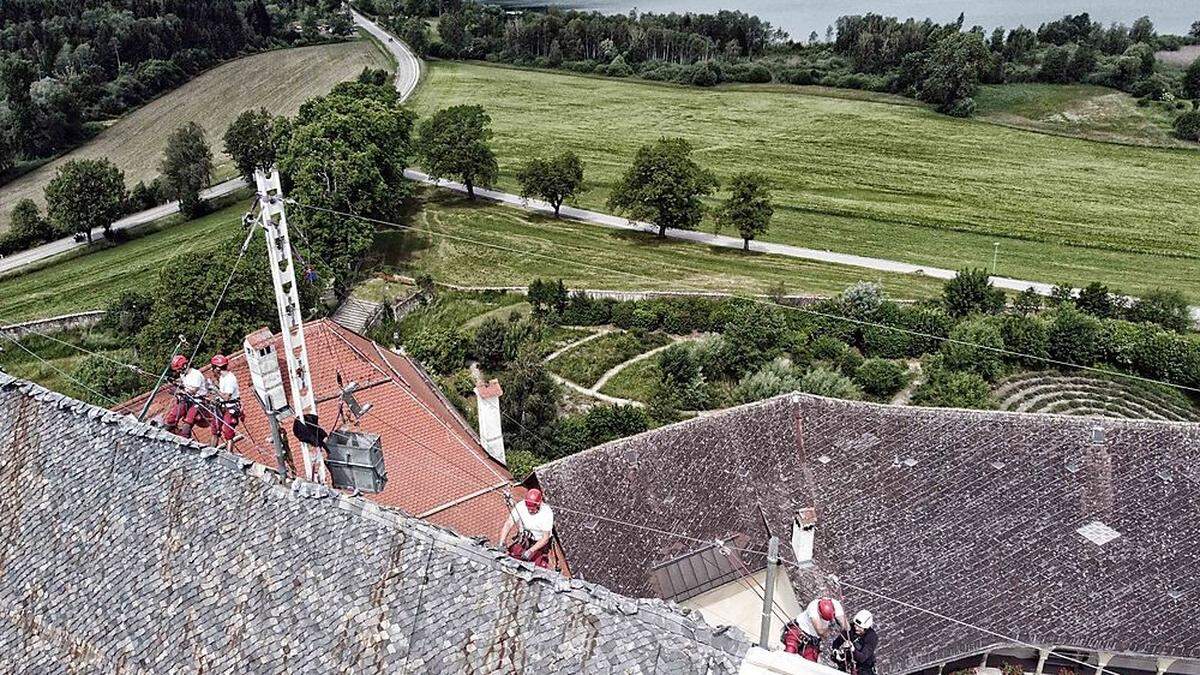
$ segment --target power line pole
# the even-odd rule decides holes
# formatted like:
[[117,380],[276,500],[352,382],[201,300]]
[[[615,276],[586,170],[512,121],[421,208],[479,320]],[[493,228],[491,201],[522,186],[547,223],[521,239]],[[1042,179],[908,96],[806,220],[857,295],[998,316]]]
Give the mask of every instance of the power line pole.
[[[260,202],[260,222],[265,235],[288,373],[291,409],[297,420],[307,422],[307,415],[316,416],[317,411],[311,378],[295,269],[285,209],[285,202],[278,170],[272,169],[269,174],[260,170],[255,172],[255,179]],[[319,453],[314,453],[307,443],[301,442],[305,479],[326,483],[326,470]]]
[[778,555],[779,541],[776,536],[771,536],[768,543],[768,550],[765,582],[764,586],[762,615],[759,646],[764,649],[768,649],[773,608],[773,593],[779,560]]

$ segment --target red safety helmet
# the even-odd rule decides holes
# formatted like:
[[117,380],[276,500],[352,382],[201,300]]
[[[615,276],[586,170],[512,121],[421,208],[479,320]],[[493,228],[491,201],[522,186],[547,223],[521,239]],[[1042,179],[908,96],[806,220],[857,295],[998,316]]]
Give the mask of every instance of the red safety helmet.
[[542,490],[534,488],[527,491],[524,500],[526,507],[531,511],[536,512],[542,504],[543,500]]
[[181,354],[177,354],[172,358],[171,363],[171,369],[176,371],[181,370],[187,365],[188,361],[187,357]]
[[822,598],[818,603],[818,612],[821,618],[826,621],[834,621],[836,614],[836,608],[833,600],[828,598]]
[[221,354],[217,354],[212,357],[211,362],[212,366],[224,368],[228,367],[229,363],[229,359],[225,356]]

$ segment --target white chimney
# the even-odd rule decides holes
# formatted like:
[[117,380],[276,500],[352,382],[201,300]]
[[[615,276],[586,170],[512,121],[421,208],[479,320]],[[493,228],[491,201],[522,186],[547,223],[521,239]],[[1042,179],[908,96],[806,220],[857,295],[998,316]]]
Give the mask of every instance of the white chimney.
[[502,389],[498,381],[494,379],[486,383],[480,383],[476,385],[475,390],[477,405],[479,429],[479,435],[483,446],[488,455],[502,464],[506,464],[504,444],[501,423],[500,398],[503,393]]
[[810,563],[813,559],[816,518],[815,508],[806,507],[799,509],[793,521],[791,546],[798,564]]
[[256,393],[263,406],[277,412],[288,408],[288,402],[283,383],[277,355],[275,349],[273,336],[269,329],[264,327],[247,336],[244,340],[244,353],[250,372],[252,382]]

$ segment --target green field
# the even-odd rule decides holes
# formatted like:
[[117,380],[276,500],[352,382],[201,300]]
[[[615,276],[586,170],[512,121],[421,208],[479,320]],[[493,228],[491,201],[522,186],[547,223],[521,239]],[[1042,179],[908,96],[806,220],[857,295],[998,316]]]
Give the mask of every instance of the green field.
[[248,203],[242,202],[195,220],[168,226],[123,244],[59,262],[33,272],[0,280],[0,325],[26,320],[102,308],[123,291],[132,289],[147,290],[170,259],[182,253],[211,251],[239,231]]
[[462,63],[434,62],[414,104],[421,115],[454,103],[480,103],[492,114],[503,189],[515,188],[515,168],[528,156],[570,147],[583,157],[590,189],[577,202],[601,209],[614,182],[641,144],[665,135],[687,137],[696,147],[698,160],[726,179],[737,171],[752,169],[765,172],[776,187],[777,213],[769,240],[950,268],[990,265],[994,242],[1000,242],[998,274],[1030,279],[1080,284],[1099,279],[1133,294],[1159,287],[1179,288],[1194,302],[1200,300],[1200,180],[1200,152],[1124,146],[1030,132],[976,121],[952,119],[921,108],[838,98],[779,87],[710,90]]
[[835,294],[859,280],[878,281],[891,297],[914,299],[938,294],[942,282],[926,277],[883,273],[843,266],[659,239],[649,234],[606,229],[467,200],[447,191],[427,190],[425,206],[410,219],[415,231],[397,231],[377,236],[380,247],[388,252],[383,268],[412,275],[427,271],[440,281],[473,286],[527,285],[533,278],[562,279],[569,288],[664,290],[700,290],[765,294],[781,286],[789,293]]
[[[1153,103],[1141,108],[1135,98],[1126,93],[1103,87],[1088,85],[1010,84],[982,86],[976,97],[978,119],[1038,131],[1116,143],[1200,149],[1197,145],[1173,137],[1172,121],[1179,112],[1169,104]],[[1192,106],[1184,101],[1185,110],[1190,110]]]
[[20,340],[22,347],[15,346],[8,340],[0,340],[0,370],[12,376],[37,382],[45,387],[94,404],[107,406],[119,401],[110,400],[87,389],[75,377],[77,368],[89,355],[68,345],[75,345],[117,361],[128,362],[132,360],[132,352],[121,344],[119,339],[96,330],[76,331],[60,332],[56,337],[59,341],[50,340],[40,336],[28,336]]
[[599,392],[611,396],[631,400],[645,402],[650,400],[654,386],[660,376],[657,357],[652,357],[632,364],[623,369],[610,379]]
[[327,92],[337,83],[355,76],[365,67],[390,67],[383,53],[369,40],[274,51],[246,57],[219,66],[126,115],[85,145],[16,179],[0,188],[0,231],[7,226],[12,208],[20,199],[28,197],[43,205],[43,190],[61,165],[72,159],[108,158],[124,171],[127,183],[131,186],[140,180],[150,181],[157,176],[167,136],[184,123],[194,121],[202,125],[213,148],[217,180],[232,177],[236,172],[231,160],[222,152],[222,136],[230,123],[244,110],[262,106],[277,114],[292,116],[307,99]]

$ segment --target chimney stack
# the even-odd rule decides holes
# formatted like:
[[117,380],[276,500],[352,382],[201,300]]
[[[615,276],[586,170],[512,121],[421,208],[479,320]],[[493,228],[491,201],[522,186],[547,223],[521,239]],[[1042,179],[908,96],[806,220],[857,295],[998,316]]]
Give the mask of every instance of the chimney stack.
[[493,379],[486,383],[481,382],[476,385],[475,390],[477,405],[479,429],[479,435],[483,446],[488,455],[502,464],[506,464],[504,443],[501,424],[500,398],[503,392],[498,380]]
[[813,559],[815,532],[815,528],[817,520],[815,509],[811,507],[805,507],[798,510],[794,519],[792,529],[792,547],[797,563],[802,564],[811,563]]
[[243,347],[246,360],[249,367],[252,383],[259,400],[268,413],[281,412],[289,407],[271,331],[264,327],[245,337]]

